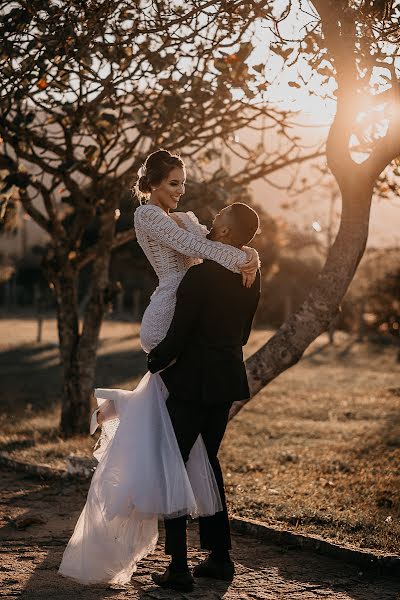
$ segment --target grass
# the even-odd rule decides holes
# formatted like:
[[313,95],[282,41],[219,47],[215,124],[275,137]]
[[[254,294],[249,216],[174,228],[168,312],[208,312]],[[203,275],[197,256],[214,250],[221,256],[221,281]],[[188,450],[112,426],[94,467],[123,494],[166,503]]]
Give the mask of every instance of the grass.
[[[399,553],[400,541],[400,393],[399,370],[395,347],[356,343],[353,338],[339,331],[334,347],[327,345],[326,336],[321,336],[309,349],[300,363],[283,374],[248,404],[229,425],[220,454],[224,470],[229,505],[232,513],[303,532],[316,533],[334,541],[362,548],[371,548],[379,551]],[[15,458],[63,467],[68,454],[90,456],[95,442],[87,436],[62,441],[58,433],[60,374],[55,320],[47,319],[44,324],[43,341],[35,344],[35,322],[28,317],[24,319],[0,318],[0,375],[2,384],[0,449],[8,452]],[[145,356],[140,350],[138,325],[107,320],[103,323],[95,387],[133,388],[145,371]],[[272,332],[255,330],[245,351],[248,356],[270,337]]]

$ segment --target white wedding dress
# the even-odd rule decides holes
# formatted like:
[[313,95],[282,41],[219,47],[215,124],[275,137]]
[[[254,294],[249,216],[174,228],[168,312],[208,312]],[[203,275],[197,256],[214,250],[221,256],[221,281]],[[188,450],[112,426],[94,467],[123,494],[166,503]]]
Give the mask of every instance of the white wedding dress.
[[[193,448],[185,469],[165,403],[168,393],[159,374],[151,374],[147,372],[134,391],[96,388],[95,393],[99,406],[106,400],[113,400],[117,417],[103,424],[99,447],[93,453],[99,462],[92,479],[86,502],[62,558],[58,573],[84,583],[104,583],[125,584],[129,582],[139,560],[154,550],[158,539],[158,518],[184,515],[210,515],[222,509],[217,485],[200,435]],[[141,344],[146,353],[155,347],[166,335],[174,313],[177,287],[189,267],[205,258],[211,259],[237,273],[239,266],[247,261],[247,254],[239,249],[206,239],[207,229],[200,224],[193,213],[177,213],[184,228],[180,226],[159,207],[154,205],[142,205],[136,209],[134,219],[137,239],[159,278],[159,283],[143,316],[141,327]]]

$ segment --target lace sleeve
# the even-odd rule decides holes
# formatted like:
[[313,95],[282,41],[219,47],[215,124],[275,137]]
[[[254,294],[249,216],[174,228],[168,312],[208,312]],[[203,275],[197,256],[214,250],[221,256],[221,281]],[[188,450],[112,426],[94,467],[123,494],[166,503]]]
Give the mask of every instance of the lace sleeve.
[[209,259],[214,261],[234,272],[239,272],[239,266],[247,262],[247,257],[245,252],[232,246],[215,241],[209,240],[200,234],[195,234],[182,228],[159,207],[152,205],[144,205],[137,208],[134,216],[135,228],[145,232],[146,234],[182,254],[194,258],[198,258]]

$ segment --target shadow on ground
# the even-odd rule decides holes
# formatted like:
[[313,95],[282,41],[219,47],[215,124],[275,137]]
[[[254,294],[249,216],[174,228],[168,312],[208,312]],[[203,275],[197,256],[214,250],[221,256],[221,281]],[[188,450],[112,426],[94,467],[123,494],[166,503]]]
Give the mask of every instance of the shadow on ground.
[[[53,344],[41,344],[36,346],[26,344],[0,352],[0,379],[2,383],[2,389],[1,410],[10,416],[14,415],[19,416],[29,404],[35,407],[35,411],[44,411],[55,407],[60,401],[62,374],[58,350]],[[138,376],[146,371],[146,356],[143,351],[133,347],[128,350],[114,351],[106,351],[109,340],[104,340],[100,347],[101,351],[97,360],[96,370],[95,387],[124,387],[129,389],[129,383],[134,381]],[[133,344],[135,336],[127,336],[126,339],[131,339]]]
[[[2,567],[0,571],[0,581],[3,592],[9,599],[18,597],[28,600],[50,599],[65,600],[80,598],[86,600],[109,598],[120,600],[127,598],[142,599],[190,598],[200,600],[223,598],[227,600],[274,599],[291,599],[334,598],[339,600],[397,600],[400,596],[400,582],[366,573],[360,573],[358,568],[336,560],[291,549],[266,545],[250,537],[233,535],[233,551],[237,572],[232,584],[207,580],[198,580],[193,593],[185,594],[161,590],[152,584],[149,574],[154,570],[162,572],[167,563],[161,543],[157,548],[157,552],[141,562],[128,587],[111,589],[104,586],[84,586],[58,575],[57,571],[64,548],[71,534],[86,497],[88,483],[53,481],[46,482],[3,470],[2,474],[5,484],[0,506],[3,527],[0,531],[2,543]],[[197,545],[197,531],[194,523],[189,534],[190,560],[193,565],[203,558],[204,554],[195,549]],[[42,523],[32,524],[24,530],[17,529],[18,517],[42,519]]]

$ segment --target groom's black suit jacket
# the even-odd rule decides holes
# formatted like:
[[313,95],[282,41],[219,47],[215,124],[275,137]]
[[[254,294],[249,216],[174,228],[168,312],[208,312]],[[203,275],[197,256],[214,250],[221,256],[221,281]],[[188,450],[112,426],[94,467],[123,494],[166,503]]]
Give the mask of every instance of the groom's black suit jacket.
[[[185,275],[178,288],[175,312],[171,325],[165,338],[148,356],[148,368],[153,373],[165,369],[161,375],[170,393],[177,400],[213,405],[231,403],[249,397],[249,388],[243,358],[242,348],[248,341],[254,316],[260,296],[260,272],[258,271],[254,284],[249,288],[243,287],[241,275],[232,272],[212,261],[205,260],[202,264],[191,267]],[[166,368],[175,359],[176,363]]]

